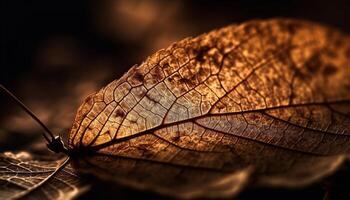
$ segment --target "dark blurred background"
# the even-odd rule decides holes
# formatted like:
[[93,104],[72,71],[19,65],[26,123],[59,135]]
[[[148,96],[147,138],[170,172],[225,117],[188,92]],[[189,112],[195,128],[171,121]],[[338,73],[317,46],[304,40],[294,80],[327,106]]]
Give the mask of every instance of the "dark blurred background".
[[[210,1],[206,0],[196,1],[160,1],[116,0],[62,0],[58,1],[30,0],[2,0],[0,9],[1,43],[1,59],[0,82],[6,86],[19,97],[56,133],[67,133],[72,123],[76,110],[85,96],[97,90],[104,85],[118,78],[132,66],[143,61],[150,54],[168,45],[185,37],[194,36],[233,23],[240,23],[250,19],[280,17],[305,19],[327,24],[350,34],[350,3],[345,0],[322,0],[308,1],[298,0],[284,1],[260,0],[228,1]],[[0,95],[0,151],[21,149],[35,151],[45,150],[45,144],[40,134],[42,130],[38,126],[4,95]],[[302,196],[317,199],[324,198],[324,186],[312,186],[319,189],[303,190],[284,197],[293,198],[301,192]],[[346,187],[350,182],[340,182],[341,187]],[[275,194],[285,195],[284,191],[279,191]],[[255,194],[266,193],[265,189]],[[251,198],[244,195],[240,198]],[[344,194],[345,189],[339,192]]]

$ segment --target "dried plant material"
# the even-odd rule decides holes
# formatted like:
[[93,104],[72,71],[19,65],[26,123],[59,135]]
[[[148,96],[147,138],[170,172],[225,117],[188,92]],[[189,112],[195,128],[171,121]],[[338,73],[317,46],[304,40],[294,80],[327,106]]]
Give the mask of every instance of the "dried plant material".
[[225,197],[235,195],[250,181],[272,185],[296,187],[311,183],[333,172],[343,161],[350,148],[350,37],[336,30],[310,22],[284,19],[253,21],[216,30],[198,37],[185,39],[157,52],[140,65],[132,68],[121,78],[112,82],[95,94],[89,96],[79,109],[70,135],[69,146],[73,151],[93,153],[82,157],[75,164],[81,170],[139,188],[148,189],[184,198],[207,197]]
[[45,200],[72,199],[85,190],[87,187],[70,166],[65,166],[65,168],[59,171],[55,172],[58,167],[64,160],[62,157],[54,156],[49,158],[41,157],[34,157],[26,152],[15,153],[7,152],[0,154],[0,199],[41,199]]

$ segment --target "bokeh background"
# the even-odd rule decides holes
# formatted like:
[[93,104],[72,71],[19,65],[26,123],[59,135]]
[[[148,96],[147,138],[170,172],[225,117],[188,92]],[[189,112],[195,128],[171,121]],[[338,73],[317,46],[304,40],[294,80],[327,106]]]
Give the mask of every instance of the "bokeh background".
[[[294,0],[288,1],[256,0],[230,1],[188,0],[184,1],[150,0],[145,1],[135,0],[62,0],[58,1],[30,0],[1,0],[0,15],[1,38],[0,81],[18,96],[26,105],[32,109],[45,124],[57,134],[67,134],[74,118],[76,110],[85,97],[115,79],[119,79],[132,65],[141,63],[150,54],[183,38],[200,34],[233,23],[240,23],[250,19],[280,17],[305,19],[327,24],[350,34],[350,2],[343,0]],[[35,152],[41,152],[46,150],[40,127],[4,95],[0,93],[0,152],[8,150],[27,150]],[[254,189],[241,195],[240,199],[249,199],[265,195],[277,199],[281,197],[288,199],[301,198],[322,199],[327,191],[332,198],[350,197],[346,189],[350,183],[349,167],[345,167],[324,183],[314,185],[309,188],[294,191],[276,190],[262,189]],[[134,192],[121,187],[118,191],[117,199],[141,197],[152,199],[157,198],[151,194]],[[103,184],[81,198],[93,197],[107,186]]]

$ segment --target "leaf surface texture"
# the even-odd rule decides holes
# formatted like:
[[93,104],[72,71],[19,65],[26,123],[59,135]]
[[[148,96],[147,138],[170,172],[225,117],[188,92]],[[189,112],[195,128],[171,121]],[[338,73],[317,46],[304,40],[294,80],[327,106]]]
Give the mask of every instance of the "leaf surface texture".
[[141,65],[133,67],[121,78],[112,82],[96,93],[89,96],[79,109],[73,126],[70,133],[69,146],[72,150],[88,149],[96,154],[83,157],[77,162],[77,166],[82,170],[115,180],[121,183],[186,198],[201,197],[224,197],[236,194],[254,177],[258,183],[282,186],[302,186],[313,182],[331,173],[342,163],[344,156],[350,149],[350,40],[349,36],[331,28],[310,22],[285,19],[274,19],[270,20],[256,20],[215,30],[197,37],[185,39],[157,52],[148,58]]
[[56,155],[48,157],[38,156],[34,156],[26,152],[14,153],[6,152],[0,155],[0,199],[32,199],[55,200],[72,199],[75,197],[87,188],[87,184],[83,182],[81,178],[76,174],[71,166],[67,165],[62,169],[55,173],[56,170],[65,159]]

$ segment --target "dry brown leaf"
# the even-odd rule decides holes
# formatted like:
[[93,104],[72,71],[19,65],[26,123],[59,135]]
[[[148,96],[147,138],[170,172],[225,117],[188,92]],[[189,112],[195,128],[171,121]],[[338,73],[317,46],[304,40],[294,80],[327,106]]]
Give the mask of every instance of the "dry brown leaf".
[[83,183],[82,179],[75,173],[71,166],[67,166],[63,169],[55,173],[56,170],[63,161],[62,157],[57,156],[43,157],[38,156],[34,157],[30,154],[26,152],[14,153],[7,152],[0,154],[0,199],[30,199],[37,200],[35,199],[52,200],[65,200],[72,199],[78,195],[86,189],[87,189],[87,185]]
[[[79,153],[80,159],[75,164],[81,170],[95,175],[139,188],[148,189],[182,198],[209,197],[225,197],[234,195],[251,181],[255,181],[259,184],[295,187],[311,183],[333,172],[343,161],[350,148],[350,40],[349,36],[331,28],[310,22],[284,19],[258,20],[219,29],[195,38],[187,38],[155,53],[139,66],[132,67],[121,79],[112,82],[95,94],[89,96],[79,109],[69,138],[69,148],[74,152]],[[82,152],[90,152],[84,156]]]

